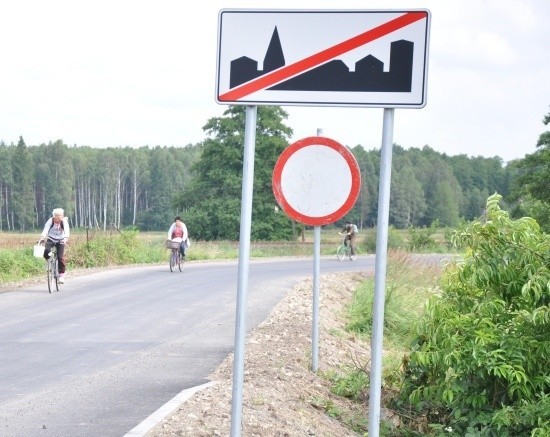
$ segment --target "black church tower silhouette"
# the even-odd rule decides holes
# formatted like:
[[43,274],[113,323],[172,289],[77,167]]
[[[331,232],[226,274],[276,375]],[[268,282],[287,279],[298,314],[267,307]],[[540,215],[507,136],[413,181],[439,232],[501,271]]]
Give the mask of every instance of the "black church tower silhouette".
[[[384,72],[384,63],[370,54],[356,62],[354,71],[350,71],[343,61],[335,59],[270,87],[268,90],[303,91],[339,91],[362,92],[411,92],[414,45],[413,41],[400,40],[391,42],[390,51],[390,67],[388,72]],[[258,70],[258,62],[245,56],[232,60],[230,67],[230,89],[285,66],[285,60],[277,28],[275,27],[264,59],[263,70]]]

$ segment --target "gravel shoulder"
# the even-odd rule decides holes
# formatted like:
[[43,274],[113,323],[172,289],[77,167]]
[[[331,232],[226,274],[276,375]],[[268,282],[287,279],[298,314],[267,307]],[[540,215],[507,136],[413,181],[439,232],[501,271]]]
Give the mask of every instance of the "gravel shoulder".
[[[370,345],[366,342],[360,342],[344,331],[345,322],[343,315],[357,285],[367,277],[367,273],[323,275],[320,279],[319,370],[315,373],[311,371],[312,291],[312,280],[306,280],[294,287],[274,309],[268,318],[249,334],[246,342],[242,413],[242,436],[362,436],[367,430],[355,432],[341,421],[365,422],[368,415],[368,403],[355,403],[331,393],[329,381],[322,375],[342,372],[346,369],[359,367],[367,371],[370,358]],[[229,436],[231,428],[231,416],[233,356],[231,353],[210,377],[214,384],[196,393],[147,433],[146,437],[183,436]],[[330,415],[342,415],[338,421]]]

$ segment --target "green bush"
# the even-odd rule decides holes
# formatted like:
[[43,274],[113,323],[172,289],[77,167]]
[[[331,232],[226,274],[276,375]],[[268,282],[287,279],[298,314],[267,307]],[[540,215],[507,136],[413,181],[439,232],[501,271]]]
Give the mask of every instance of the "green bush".
[[24,278],[30,278],[44,272],[45,260],[43,259],[33,257],[32,248],[26,248],[24,249],[11,249],[13,250],[0,249],[0,283],[3,283]]
[[126,230],[114,235],[106,234],[99,234],[84,244],[70,245],[69,267],[99,267],[111,265],[142,264],[154,262],[159,262],[167,259],[166,249],[160,244],[146,244],[143,240],[139,238],[139,231],[135,230]]
[[[406,245],[404,238],[401,232],[390,226],[388,229],[388,249],[404,249]],[[373,228],[370,228],[366,230],[364,239],[362,243],[368,253],[375,253],[376,249],[377,227]]]
[[437,224],[435,221],[430,227],[426,228],[418,228],[408,227],[408,235],[407,250],[410,252],[424,252],[428,250],[432,250],[433,251],[437,249],[438,245],[432,235],[437,231]]
[[407,410],[407,417],[425,417],[435,433],[444,432],[462,436],[525,436],[546,435],[550,425],[550,375],[548,368],[550,349],[550,238],[541,231],[537,223],[532,218],[524,218],[514,221],[498,206],[501,196],[495,194],[487,200],[487,221],[472,223],[455,232],[454,241],[457,246],[466,249],[463,259],[447,271],[443,278],[442,293],[429,301],[424,318],[419,325],[418,335],[405,367],[405,381],[396,405]]

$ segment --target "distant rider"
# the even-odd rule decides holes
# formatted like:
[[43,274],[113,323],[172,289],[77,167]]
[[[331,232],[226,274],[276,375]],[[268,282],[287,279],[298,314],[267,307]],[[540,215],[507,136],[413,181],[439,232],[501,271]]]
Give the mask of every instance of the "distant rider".
[[344,245],[348,247],[348,242],[349,244],[351,255],[355,255],[355,246],[356,236],[358,232],[357,226],[350,222],[346,222],[346,223],[340,234],[345,235],[344,240]]
[[61,208],[57,208],[52,211],[52,217],[48,219],[40,237],[39,243],[45,242],[44,258],[48,261],[52,247],[55,246],[57,250],[57,254],[59,273],[58,283],[65,283],[66,263],[64,252],[65,246],[70,236],[70,231],[68,219],[64,217],[64,210]]
[[174,222],[170,227],[168,231],[168,239],[174,242],[180,242],[179,248],[181,256],[185,258],[185,250],[187,245],[188,235],[188,231],[186,226],[184,222],[182,221],[180,216],[176,216]]

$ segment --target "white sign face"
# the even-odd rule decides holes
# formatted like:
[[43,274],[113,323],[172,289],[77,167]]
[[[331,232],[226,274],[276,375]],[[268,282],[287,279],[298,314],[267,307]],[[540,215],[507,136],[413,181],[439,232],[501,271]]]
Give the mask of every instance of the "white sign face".
[[281,183],[281,191],[286,194],[286,199],[291,207],[300,213],[311,217],[328,216],[345,203],[351,190],[352,176],[346,162],[336,150],[322,145],[314,145],[299,150],[290,158],[282,172]]
[[226,9],[219,12],[216,90],[216,101],[221,104],[329,106],[387,107],[422,107],[426,105],[428,51],[430,16],[429,10],[258,10]]

